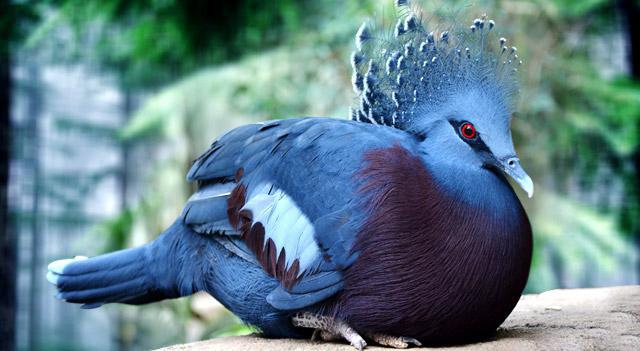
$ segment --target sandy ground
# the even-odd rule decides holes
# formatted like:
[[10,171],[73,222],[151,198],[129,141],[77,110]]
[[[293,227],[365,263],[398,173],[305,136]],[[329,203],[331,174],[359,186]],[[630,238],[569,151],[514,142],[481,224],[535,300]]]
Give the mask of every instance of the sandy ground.
[[[608,288],[553,290],[541,294],[523,296],[513,312],[498,331],[497,336],[485,342],[455,347],[438,348],[438,350],[573,350],[640,350],[640,286],[625,286]],[[291,340],[287,339],[273,340],[264,339],[254,336],[228,337],[181,345],[177,345],[161,349],[163,351],[206,351],[243,351],[247,350],[300,351],[314,350],[321,351],[338,350],[351,351],[356,350],[345,344],[319,343],[303,340]],[[369,346],[366,350],[390,350],[381,347]]]

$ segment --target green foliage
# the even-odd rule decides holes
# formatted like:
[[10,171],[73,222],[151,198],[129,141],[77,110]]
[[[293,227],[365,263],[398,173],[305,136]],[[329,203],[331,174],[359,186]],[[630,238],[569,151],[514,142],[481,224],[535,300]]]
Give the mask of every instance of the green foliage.
[[236,64],[202,71],[166,89],[150,99],[134,116],[119,135],[126,140],[143,140],[148,137],[162,137],[166,141],[187,142],[194,158],[211,140],[212,136],[235,126],[251,121],[302,115],[330,115],[346,117],[351,100],[347,68],[339,65],[349,53],[341,48],[340,54],[336,55],[335,48],[316,42],[316,48],[281,49],[273,50],[258,56],[249,57]]
[[145,0],[141,1],[101,0],[82,1],[78,0],[52,1],[42,12],[53,11],[28,41],[30,45],[41,45],[46,33],[70,27],[72,36],[62,43],[70,54],[67,58],[73,60],[88,51],[100,65],[118,71],[127,86],[152,86],[172,80],[201,66],[223,62],[282,42],[288,33],[294,33],[313,24],[319,6],[318,2],[290,0],[271,2],[256,0],[217,2],[198,0],[177,1],[173,0]]
[[[535,205],[528,209],[531,216],[536,251],[527,288],[527,292],[538,292],[565,286],[590,286],[597,277],[616,275],[620,262],[634,261],[637,254],[620,232],[615,216],[599,212],[574,200],[542,190],[537,191]],[[554,268],[554,259],[559,266]]]
[[536,2],[543,6],[547,6],[554,14],[554,16],[565,20],[579,18],[605,6],[614,2],[610,0],[554,0],[550,1],[546,0],[541,1],[537,0]]
[[11,49],[16,43],[20,43],[25,35],[31,30],[31,26],[35,24],[39,19],[39,15],[34,1],[18,1],[2,0],[0,3],[0,50]]
[[106,221],[101,225],[101,232],[104,233],[103,237],[107,239],[103,246],[102,251],[105,253],[120,250],[126,248],[130,245],[130,233],[132,232],[135,215],[134,210],[127,208],[120,213],[117,217]]
[[[577,59],[559,66],[559,70],[571,73],[569,77],[555,82],[554,93],[559,104],[558,109],[565,117],[549,116],[555,120],[549,122],[549,131],[554,137],[571,142],[578,140],[589,140],[593,143],[605,148],[598,151],[607,153],[613,157],[622,158],[629,157],[639,143],[640,99],[640,85],[627,79],[607,80],[600,78],[595,71],[576,63]],[[584,151],[592,155],[597,154],[594,149]],[[560,135],[565,133],[570,133],[570,135]]]

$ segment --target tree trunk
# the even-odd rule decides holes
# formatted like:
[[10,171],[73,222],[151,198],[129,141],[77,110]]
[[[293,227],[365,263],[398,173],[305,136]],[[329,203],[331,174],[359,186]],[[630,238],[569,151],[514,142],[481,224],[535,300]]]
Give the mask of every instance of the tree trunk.
[[[628,60],[630,67],[631,75],[633,80],[640,82],[640,26],[637,21],[640,17],[640,4],[634,0],[621,0],[620,5],[621,11],[624,16],[625,23],[624,24],[627,32],[628,52]],[[632,155],[632,159],[635,176],[635,205],[637,209],[631,213],[637,215],[640,208],[640,146],[637,145]],[[631,228],[637,252],[640,252],[640,221],[636,219],[632,221],[634,227]],[[638,260],[636,269],[638,282],[640,283],[640,260]],[[636,130],[640,130],[640,116],[636,120],[637,126]]]
[[[0,33],[3,39],[0,40],[0,280],[4,285],[0,292],[0,350],[11,350],[15,348],[16,283],[16,237],[9,223],[8,204],[9,171],[10,161],[11,129],[10,111],[11,107],[10,51],[6,33]],[[9,1],[0,0],[0,13],[8,13]]]
[[638,1],[630,0],[621,0],[621,8],[626,21],[625,26],[627,31],[628,49],[628,59],[630,66],[632,76],[634,80],[640,81],[640,26],[637,25],[637,21],[640,15],[640,5]]
[[29,161],[32,171],[32,196],[31,249],[29,304],[29,346],[31,350],[40,350],[41,310],[41,283],[43,279],[42,254],[43,250],[42,245],[43,234],[42,229],[40,205],[41,184],[40,145],[41,140],[40,125],[40,120],[42,108],[42,100],[40,76],[40,69],[37,62],[33,61],[27,64],[29,86],[27,92],[27,113],[29,117],[28,132],[28,153]]

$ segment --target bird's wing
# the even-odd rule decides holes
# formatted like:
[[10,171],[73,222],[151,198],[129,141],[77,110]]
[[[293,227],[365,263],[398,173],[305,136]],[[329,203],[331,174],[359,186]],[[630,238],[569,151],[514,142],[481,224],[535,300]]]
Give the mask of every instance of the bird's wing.
[[274,307],[282,309],[295,309],[314,304],[331,296],[342,288],[342,271],[352,263],[358,254],[351,248],[364,217],[357,189],[360,183],[357,174],[362,166],[364,153],[371,149],[387,147],[399,142],[405,143],[405,134],[387,127],[379,127],[341,120],[318,118],[306,118],[243,126],[231,131],[215,141],[207,152],[194,162],[187,179],[200,182],[200,188],[187,203],[182,215],[184,222],[199,233],[212,234],[230,250],[259,264],[282,284],[268,296],[268,300]]

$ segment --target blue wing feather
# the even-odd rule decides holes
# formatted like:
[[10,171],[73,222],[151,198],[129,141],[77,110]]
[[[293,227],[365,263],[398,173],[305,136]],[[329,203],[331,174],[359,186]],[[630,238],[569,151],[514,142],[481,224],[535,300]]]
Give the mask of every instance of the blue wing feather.
[[[261,190],[264,197],[274,196],[272,190],[267,193],[260,189],[266,184],[286,195],[294,205],[267,199],[259,203],[270,206],[262,216],[268,216],[274,208],[279,212],[268,219],[274,222],[266,228],[279,232],[264,234],[275,239],[276,245],[289,248],[287,255],[294,253],[298,256],[315,255],[315,261],[306,265],[297,282],[288,289],[281,285],[268,296],[267,301],[278,309],[290,310],[312,305],[329,297],[342,289],[342,273],[358,256],[352,249],[364,217],[357,192],[360,182],[357,174],[363,166],[363,156],[369,150],[392,146],[398,142],[409,149],[416,144],[409,135],[396,129],[342,120],[322,118],[305,118],[278,121],[245,126],[230,131],[213,143],[211,149],[196,160],[188,175],[190,181],[198,180],[206,184],[188,202],[183,213],[185,223],[200,232],[210,232],[215,229],[224,234],[236,234],[227,219],[226,198],[219,182],[234,180],[238,170],[243,169],[241,183],[247,187],[247,193],[256,196]],[[313,241],[300,248],[303,232],[291,228],[304,228],[297,218],[286,215],[297,207],[313,226]],[[234,252],[247,255],[251,250],[237,237],[224,246]],[[309,245],[317,245],[320,249],[317,254]],[[285,233],[279,231],[290,229]]]
[[209,184],[201,188],[191,196],[184,208],[181,216],[185,224],[193,228],[200,233],[208,233],[223,232],[228,235],[235,234],[236,232],[229,223],[226,213],[228,196],[235,185],[233,182],[223,183]]

